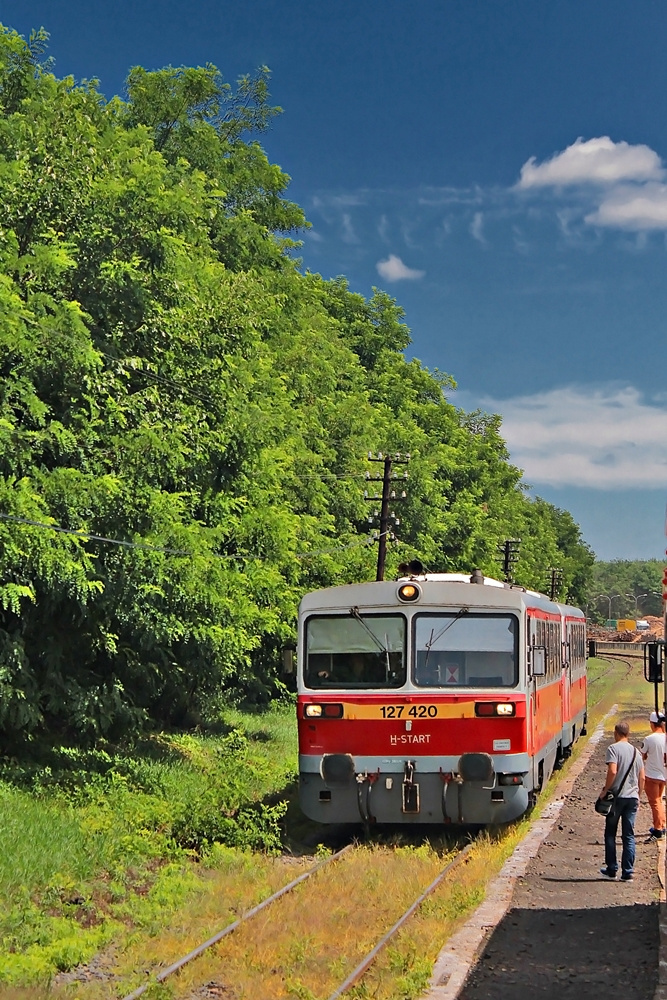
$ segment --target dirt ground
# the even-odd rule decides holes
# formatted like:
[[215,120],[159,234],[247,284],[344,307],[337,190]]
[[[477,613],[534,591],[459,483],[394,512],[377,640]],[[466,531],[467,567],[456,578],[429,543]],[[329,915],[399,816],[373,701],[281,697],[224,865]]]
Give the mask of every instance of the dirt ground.
[[[594,812],[593,803],[603,783],[605,749],[612,740],[610,733],[595,750],[590,764],[577,781],[551,833],[516,886],[510,910],[493,933],[462,990],[459,1000],[526,1000],[527,996],[555,1000],[585,1000],[614,992],[626,1000],[648,1000],[653,996],[658,976],[658,905],[657,844],[644,844],[651,824],[651,813],[645,801],[641,802],[636,824],[637,850],[634,881],[605,880],[598,871],[604,863],[604,818]],[[620,834],[617,848],[620,868]]]

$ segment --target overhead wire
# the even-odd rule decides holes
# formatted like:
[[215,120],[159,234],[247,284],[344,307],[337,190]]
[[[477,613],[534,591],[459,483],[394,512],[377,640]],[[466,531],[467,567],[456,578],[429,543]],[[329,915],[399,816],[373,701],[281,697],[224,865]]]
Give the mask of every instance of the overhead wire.
[[[94,345],[95,352],[109,361],[119,365],[138,375],[142,375],[150,380],[166,385],[213,407],[218,405],[212,396],[195,391],[191,386],[167,377],[144,367],[135,367],[134,360],[145,362],[149,360],[138,355],[136,359],[124,357],[115,356]],[[357,479],[378,480],[371,479],[369,471],[357,472],[334,473],[324,469],[315,473],[300,473],[290,470],[289,475],[297,480],[324,479],[341,481]],[[408,477],[399,475],[395,481]]]
[[[0,520],[44,529],[79,538],[85,541],[96,541],[130,549],[140,549],[165,554],[189,557],[200,556],[221,560],[234,561],[241,559],[254,559],[265,561],[266,557],[255,553],[241,552],[235,555],[225,555],[213,552],[196,552],[189,550],[158,546],[143,542],[136,542],[104,536],[83,530],[66,528],[56,524],[0,513]],[[292,557],[301,559],[347,551],[354,548],[369,546],[379,539],[379,534],[372,537],[367,537],[343,546],[295,553]]]
[[[214,400],[211,396],[201,394],[192,389],[191,387],[154,372],[146,368],[134,367],[131,359],[116,357],[98,348],[97,349],[99,354],[108,360],[124,367],[135,373],[157,382],[161,383],[176,389],[186,395],[188,395],[214,407],[216,404]],[[147,360],[142,358],[143,361]]]
[[[0,513],[0,519],[5,521],[23,524],[81,538],[85,540],[92,540],[128,548],[141,549],[175,555],[192,556],[198,554],[188,550],[182,550],[152,545],[150,543],[134,542],[118,539],[114,539],[81,530],[65,528],[59,525],[34,520]],[[217,558],[233,558],[231,557],[217,556]],[[209,555],[216,556],[215,552]]]

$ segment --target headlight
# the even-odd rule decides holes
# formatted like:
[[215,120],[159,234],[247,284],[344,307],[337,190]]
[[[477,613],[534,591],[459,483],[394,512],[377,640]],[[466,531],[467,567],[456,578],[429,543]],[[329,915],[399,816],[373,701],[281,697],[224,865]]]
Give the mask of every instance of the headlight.
[[411,583],[409,584],[405,584],[399,587],[397,594],[399,600],[408,603],[417,601],[421,595],[420,588],[416,585]]
[[515,716],[516,712],[516,705],[512,702],[499,703],[493,702],[479,702],[475,704],[475,714],[479,717],[489,717],[502,716],[504,717]]
[[306,704],[304,714],[307,718],[343,718],[344,710],[342,703],[332,703],[328,702],[320,704]]

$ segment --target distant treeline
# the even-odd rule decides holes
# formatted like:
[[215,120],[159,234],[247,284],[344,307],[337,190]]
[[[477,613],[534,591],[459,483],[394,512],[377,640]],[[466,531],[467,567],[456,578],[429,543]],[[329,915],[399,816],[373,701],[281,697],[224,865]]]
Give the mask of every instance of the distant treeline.
[[260,702],[280,693],[278,650],[293,633],[297,602],[308,589],[374,577],[375,551],[367,543],[369,506],[363,498],[368,450],[411,452],[407,497],[398,508],[401,542],[389,549],[388,572],[415,555],[433,570],[480,569],[498,576],[497,547],[504,538],[522,539],[516,580],[544,590],[553,566],[563,569],[562,596],[582,603],[593,558],[569,513],[525,496],[520,470],[509,464],[498,416],[464,412],[446,400],[454,380],[403,355],[410,339],[401,308],[381,290],[367,299],[350,291],[344,279],[326,280],[302,269],[295,236],[308,225],[301,209],[283,197],[290,178],[268,159],[255,138],[281,110],[270,105],[266,68],[229,86],[213,66],[129,72],[126,99],[104,100],[96,83],[55,78],[43,56],[48,36],[40,30],[27,41],[9,29],[0,29],[0,723],[5,745],[32,732],[87,739],[151,724],[191,722],[223,693]]
[[664,563],[658,560],[615,560],[606,562],[595,562],[591,577],[587,599],[589,615],[595,620],[626,618],[633,619],[647,615],[662,616],[662,579]]

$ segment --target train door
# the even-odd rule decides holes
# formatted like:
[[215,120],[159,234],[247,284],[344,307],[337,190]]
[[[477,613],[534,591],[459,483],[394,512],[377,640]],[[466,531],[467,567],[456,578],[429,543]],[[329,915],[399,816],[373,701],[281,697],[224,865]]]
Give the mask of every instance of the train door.
[[571,717],[571,687],[572,683],[571,668],[571,631],[570,624],[561,619],[561,626],[562,674],[562,689],[561,693],[562,703],[562,747],[568,746],[571,742],[569,730],[569,721]]
[[540,760],[539,750],[541,745],[541,708],[540,703],[543,692],[543,683],[546,675],[547,657],[545,623],[539,619],[528,617],[529,673],[527,691],[530,715],[530,725],[528,746],[532,761],[532,771],[533,789],[539,790],[544,778],[543,764]]

